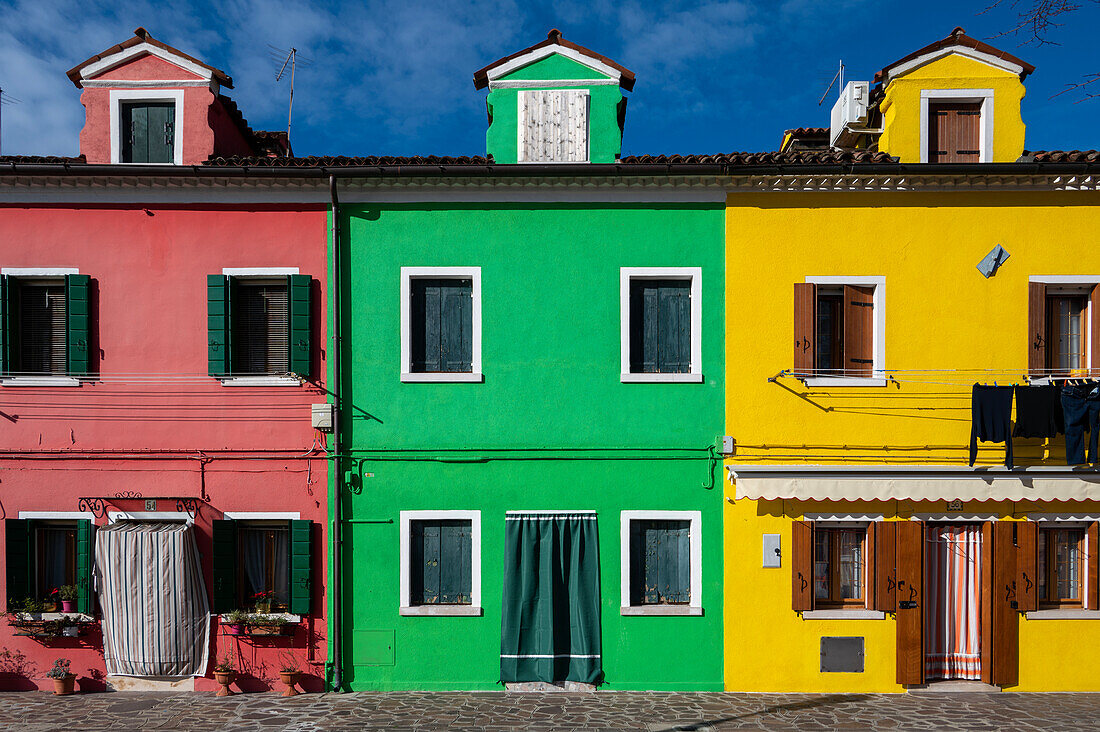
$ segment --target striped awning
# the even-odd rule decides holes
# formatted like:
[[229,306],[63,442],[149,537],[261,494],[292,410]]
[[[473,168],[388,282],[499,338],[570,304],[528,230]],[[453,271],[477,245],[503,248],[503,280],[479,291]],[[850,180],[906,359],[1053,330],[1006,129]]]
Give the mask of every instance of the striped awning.
[[735,466],[728,466],[730,482],[736,487],[736,499],[774,500],[778,499],[862,501],[897,500],[931,501],[936,500],[991,501],[1100,501],[1100,473],[1059,468],[1032,468],[1010,471],[1004,468],[962,469],[951,466],[884,466],[878,468],[812,465],[792,466]]

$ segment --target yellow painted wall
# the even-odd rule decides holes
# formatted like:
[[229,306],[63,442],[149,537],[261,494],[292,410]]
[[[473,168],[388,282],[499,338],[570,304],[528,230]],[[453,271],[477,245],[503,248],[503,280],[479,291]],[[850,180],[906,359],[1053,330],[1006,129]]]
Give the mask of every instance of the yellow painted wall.
[[1025,126],[1022,119],[1020,106],[1026,90],[1019,76],[958,54],[952,54],[927,64],[889,82],[885,90],[885,97],[880,107],[883,112],[884,130],[879,140],[879,150],[899,158],[901,162],[920,162],[920,123],[921,91],[925,89],[994,89],[994,111],[993,162],[1014,162],[1022,155],[1025,143]]
[[[970,387],[975,380],[1020,383],[1027,367],[1028,275],[1100,275],[1095,231],[1100,230],[1100,192],[934,193],[892,193],[733,193],[727,203],[727,433],[735,439],[735,454],[726,464],[966,465],[970,426]],[[746,691],[895,691],[894,620],[807,621],[791,610],[791,564],[778,569],[762,569],[762,533],[781,533],[784,553],[790,552],[790,522],[807,511],[874,512],[889,516],[943,510],[943,505],[833,503],[809,508],[797,502],[740,501],[725,505],[725,681],[727,689]],[[825,275],[885,277],[885,366],[902,375],[888,386],[808,388],[794,378],[767,379],[793,366],[793,283]],[[1100,620],[1020,620],[1020,690],[1100,689],[1094,648],[1100,647]],[[818,669],[821,635],[864,635],[867,649],[864,674],[821,674]],[[1061,441],[1015,440],[1017,464],[1065,465],[1064,446]],[[998,242],[1012,255],[993,278],[985,279],[974,266]],[[1002,464],[1003,445],[980,447],[978,465]],[[1020,516],[1038,507],[1006,504],[990,509],[1005,517]],[[1046,505],[1040,510],[1052,512],[1088,510],[1080,505]],[[953,369],[1000,369],[999,376],[958,373]],[[735,496],[735,487],[726,481],[726,496]]]

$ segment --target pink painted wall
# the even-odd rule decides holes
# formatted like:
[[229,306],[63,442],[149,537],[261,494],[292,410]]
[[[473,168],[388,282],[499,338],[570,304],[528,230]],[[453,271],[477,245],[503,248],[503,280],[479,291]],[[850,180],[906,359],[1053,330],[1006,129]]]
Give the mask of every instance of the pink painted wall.
[[[324,613],[327,469],[322,453],[325,437],[310,426],[310,405],[326,401],[324,391],[313,387],[226,387],[207,375],[206,277],[228,267],[295,267],[314,278],[314,376],[325,374],[325,306],[327,219],[324,207],[282,211],[269,207],[139,207],[134,206],[70,207],[0,206],[0,242],[20,242],[0,249],[0,267],[75,267],[92,278],[92,348],[100,380],[70,388],[0,387],[0,499],[3,517],[17,518],[20,511],[76,511],[80,496],[111,496],[120,491],[139,491],[146,497],[206,497],[194,526],[210,591],[211,521],[230,511],[297,512],[314,523],[313,613],[292,638],[251,643],[213,634],[218,653],[239,642],[244,689],[263,690],[277,675],[280,654],[289,649],[303,665],[305,688],[321,689],[326,651]],[[12,627],[1,625],[0,647],[26,656],[33,684],[46,689],[48,680],[39,678],[57,657],[69,657],[84,689],[102,688],[101,640],[94,635],[45,643],[13,635]],[[108,510],[143,510],[143,502],[116,501]],[[215,689],[213,679],[198,679],[198,689]],[[174,502],[161,501],[157,510],[175,510]]]

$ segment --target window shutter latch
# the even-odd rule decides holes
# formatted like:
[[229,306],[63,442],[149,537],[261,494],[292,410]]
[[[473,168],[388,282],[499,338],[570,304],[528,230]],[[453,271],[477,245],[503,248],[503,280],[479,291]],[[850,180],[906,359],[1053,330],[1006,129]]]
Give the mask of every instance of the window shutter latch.
[[873,307],[873,303],[869,302],[851,301],[850,304],[854,306],[867,307]]
[[172,139],[173,127],[171,122],[165,122],[164,130],[165,138],[165,145],[172,145]]

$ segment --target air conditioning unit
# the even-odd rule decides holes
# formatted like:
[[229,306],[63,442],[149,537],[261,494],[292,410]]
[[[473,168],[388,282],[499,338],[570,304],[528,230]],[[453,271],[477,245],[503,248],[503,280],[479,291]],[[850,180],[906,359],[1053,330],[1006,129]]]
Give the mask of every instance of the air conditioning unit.
[[853,81],[846,84],[832,110],[831,114],[830,137],[830,145],[834,147],[847,145],[854,140],[853,132],[866,127],[868,120],[869,81]]

